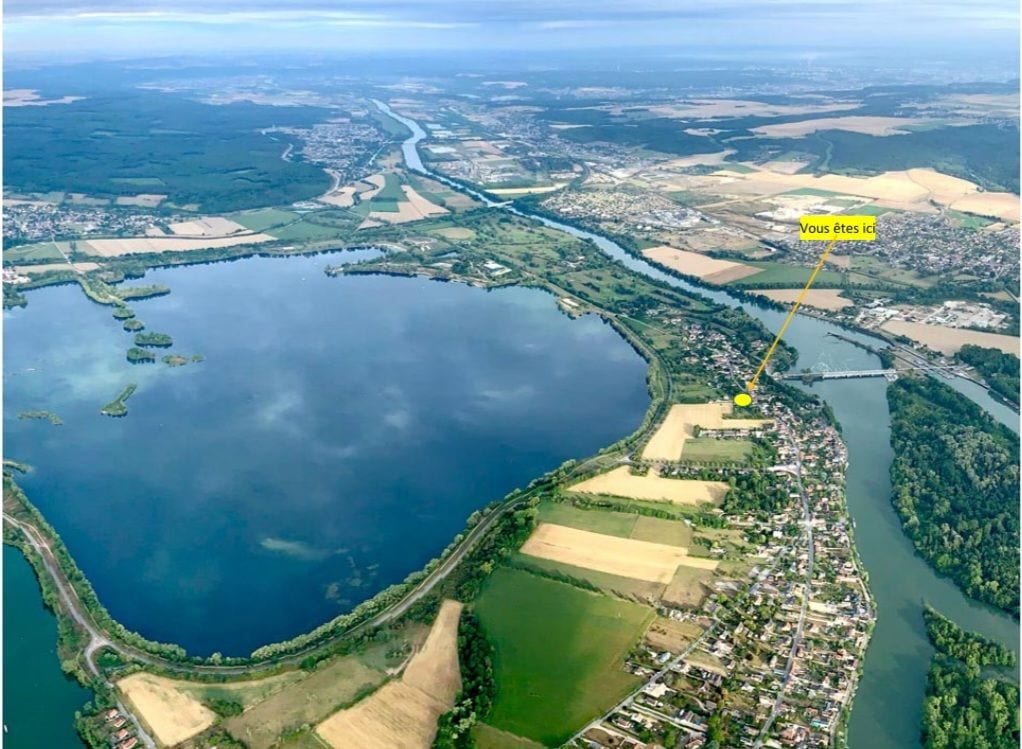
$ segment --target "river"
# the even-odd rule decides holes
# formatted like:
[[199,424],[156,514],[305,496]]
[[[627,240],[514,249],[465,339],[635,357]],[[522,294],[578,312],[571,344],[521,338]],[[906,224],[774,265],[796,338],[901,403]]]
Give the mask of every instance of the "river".
[[[880,379],[820,381],[809,388],[832,407],[848,447],[847,493],[849,510],[856,526],[856,546],[869,577],[869,584],[878,608],[878,620],[865,661],[860,686],[852,710],[849,732],[850,749],[903,749],[921,746],[920,731],[927,673],[933,652],[924,628],[921,609],[926,602],[967,630],[979,632],[1019,652],[1019,623],[1003,613],[967,599],[949,579],[938,576],[916,552],[903,532],[892,505],[889,471],[892,455],[889,438],[890,418],[886,400],[886,380]],[[798,315],[789,327],[785,339],[799,351],[798,367],[814,370],[880,369],[879,357],[829,334],[838,334],[877,348],[879,341],[813,317]],[[725,291],[705,289],[677,278],[630,254],[608,238],[533,214],[535,220],[593,242],[600,249],[634,271],[730,307],[740,307],[776,333],[787,313],[738,299]],[[959,377],[941,378],[984,408],[997,419],[1018,433],[1018,414],[990,397],[983,388]],[[401,145],[407,166],[449,184],[455,183],[424,167],[416,146],[427,134],[415,121],[397,114],[382,102],[375,102],[381,110],[406,125],[413,134]],[[469,189],[479,200],[520,213],[512,206],[495,202]]]

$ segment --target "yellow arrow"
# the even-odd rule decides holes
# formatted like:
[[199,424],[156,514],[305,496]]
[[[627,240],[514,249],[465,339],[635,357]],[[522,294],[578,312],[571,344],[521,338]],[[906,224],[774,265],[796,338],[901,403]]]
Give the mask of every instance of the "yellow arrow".
[[825,262],[836,242],[836,238],[829,241],[825,249],[819,259],[802,291],[797,298],[787,317],[770,345],[751,380],[747,384],[747,389],[750,394],[757,385],[759,378],[765,369],[778,344],[798,310],[815,279]]

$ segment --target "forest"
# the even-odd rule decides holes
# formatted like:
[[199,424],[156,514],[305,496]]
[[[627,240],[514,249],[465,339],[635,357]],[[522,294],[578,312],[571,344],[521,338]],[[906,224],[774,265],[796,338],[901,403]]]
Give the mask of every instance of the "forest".
[[319,168],[299,160],[285,161],[281,157],[290,137],[278,132],[260,133],[264,128],[308,126],[326,117],[325,110],[309,107],[273,107],[241,102],[218,107],[170,95],[147,92],[89,97],[63,106],[11,108],[6,113],[2,134],[9,145],[2,175],[9,192],[81,192],[99,198],[147,193],[166,194],[169,202],[179,206],[196,205],[200,211],[215,212],[282,204],[312,197],[329,189],[330,178]]
[[1020,377],[1020,362],[1018,357],[1004,353],[996,349],[985,348],[971,344],[965,344],[958,353],[958,358],[965,363],[974,367],[981,375],[993,391],[1013,403],[1019,403]]
[[895,505],[906,532],[918,550],[938,571],[951,577],[967,595],[1019,615],[1019,444],[1016,436],[964,396],[933,378],[901,378],[887,389],[892,420],[891,441],[894,453],[891,469]]
[[1015,663],[1014,655],[1002,647],[978,635],[966,632],[929,607],[924,612],[929,637],[937,651],[931,663],[923,719],[923,742],[926,749],[1013,749],[1019,746],[1019,688],[1009,680],[981,675],[981,668]]

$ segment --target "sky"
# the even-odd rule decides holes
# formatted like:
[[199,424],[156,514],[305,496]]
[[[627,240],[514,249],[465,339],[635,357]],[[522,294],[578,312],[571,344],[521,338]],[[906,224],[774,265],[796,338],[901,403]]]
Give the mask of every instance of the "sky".
[[647,0],[5,0],[3,12],[5,53],[62,56],[123,56],[182,53],[273,51],[322,51],[517,50],[528,51],[589,50],[602,55],[621,48],[671,49],[697,54],[730,49],[735,55],[765,49],[820,56],[863,52],[937,58],[958,55],[1017,57],[1019,20],[1018,0]]

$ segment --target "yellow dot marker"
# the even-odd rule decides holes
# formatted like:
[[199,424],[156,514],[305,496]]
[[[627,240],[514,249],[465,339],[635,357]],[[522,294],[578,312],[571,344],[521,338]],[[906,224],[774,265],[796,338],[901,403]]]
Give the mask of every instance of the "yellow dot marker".
[[736,405],[740,407],[746,407],[752,404],[752,398],[750,394],[746,393],[740,393],[735,395],[733,400]]

